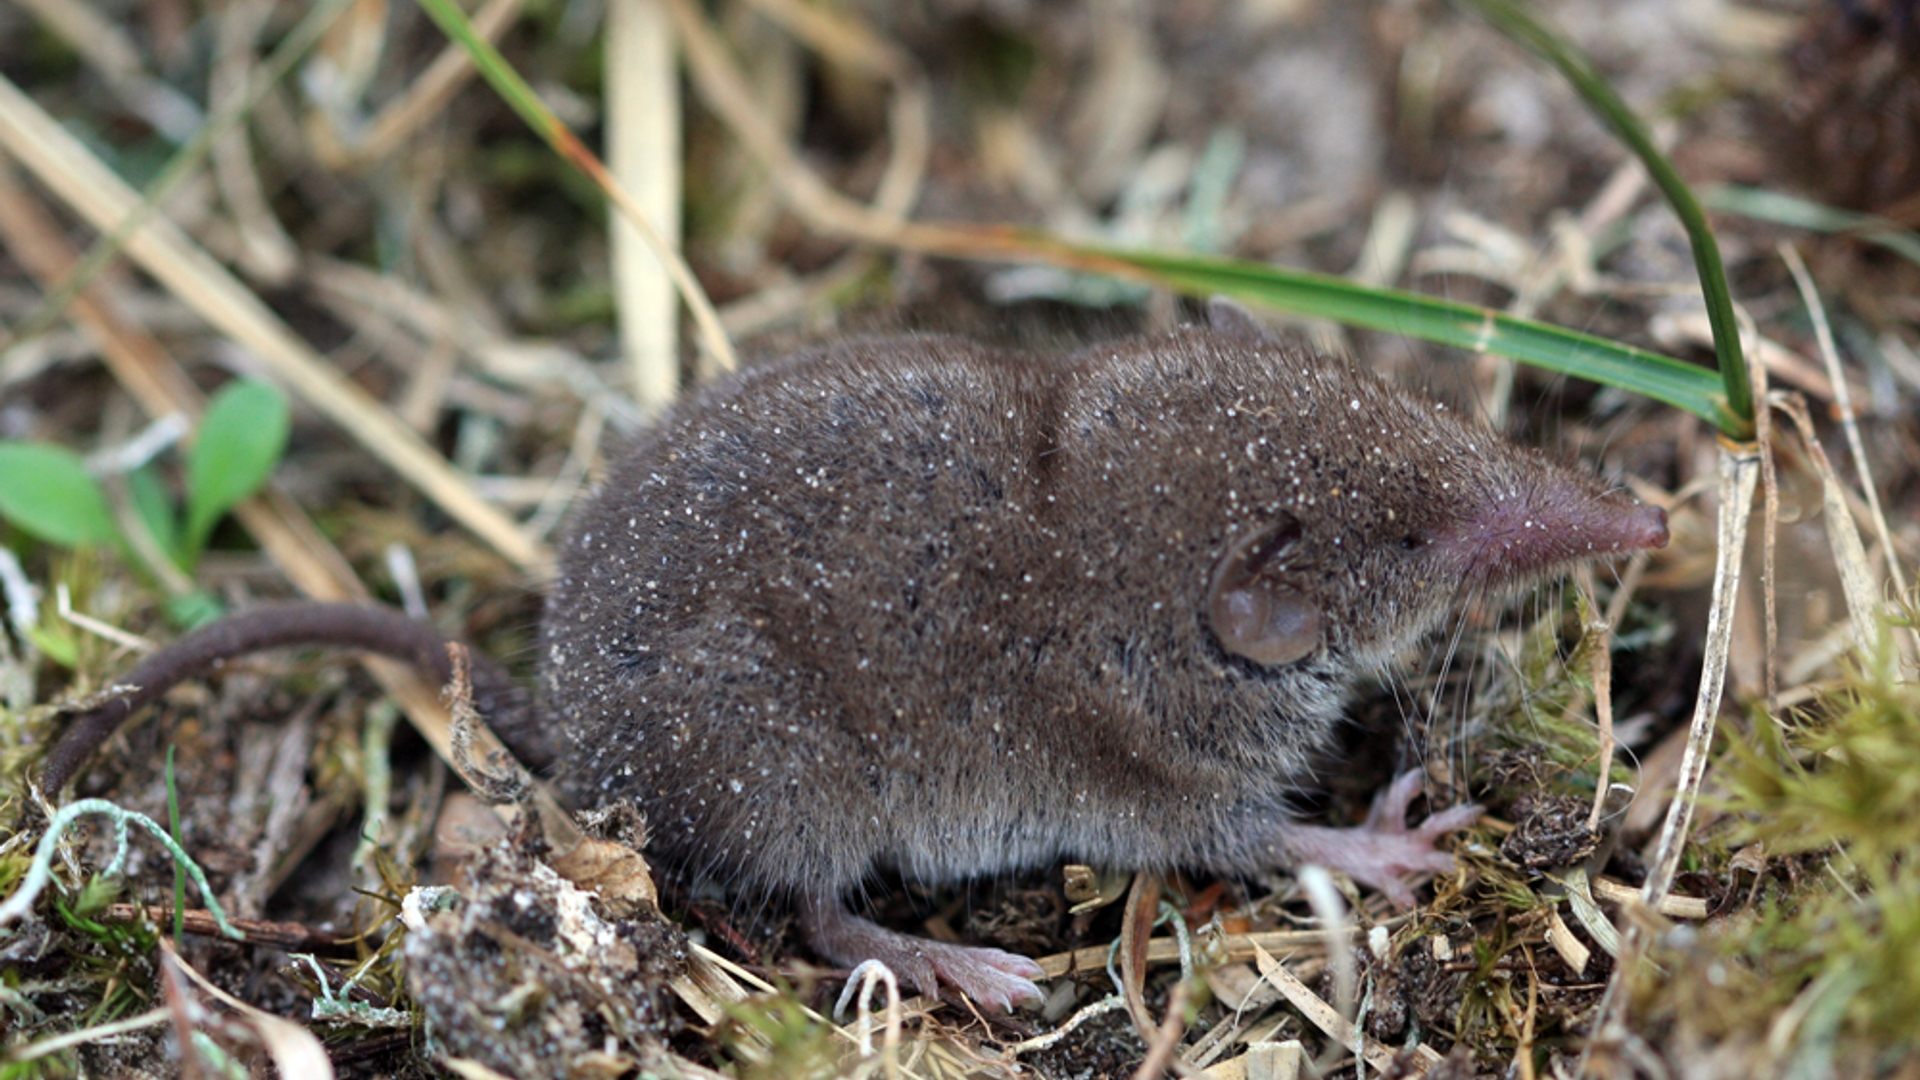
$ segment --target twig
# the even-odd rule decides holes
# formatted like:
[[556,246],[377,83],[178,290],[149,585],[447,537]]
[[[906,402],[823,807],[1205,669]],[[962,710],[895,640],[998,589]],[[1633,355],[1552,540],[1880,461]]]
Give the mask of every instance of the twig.
[[1609,780],[1616,743],[1611,695],[1611,626],[1606,622],[1597,620],[1589,623],[1586,629],[1589,640],[1590,656],[1595,715],[1600,737],[1596,789],[1588,823],[1589,830],[1598,830],[1610,788]]
[[[1755,486],[1758,478],[1760,451],[1751,444],[1738,445],[1721,441],[1718,472],[1718,540],[1713,601],[1709,613],[1700,681],[1690,728],[1671,801],[1640,898],[1642,905],[1656,910],[1670,891],[1684,848],[1697,795],[1705,773],[1724,687],[1734,612]],[[1629,1001],[1625,986],[1649,943],[1643,921],[1634,920],[1600,1006],[1576,1075],[1584,1074],[1597,1046],[1625,1038],[1624,1013]]]
[[[1871,472],[1851,399],[1851,390],[1840,369],[1840,361],[1824,306],[1803,260],[1790,242],[1782,241],[1778,248],[1795,281],[1811,319],[1822,358],[1834,388],[1834,412],[1846,436],[1863,494],[1871,513],[1872,522],[1885,551],[1888,573],[1899,595],[1907,595],[1908,586]],[[1920,641],[1917,632],[1910,630],[1907,636],[1910,646]]]
[[[1386,1072],[1393,1063],[1396,1055],[1392,1049],[1372,1039],[1325,1002],[1264,949],[1256,949],[1256,961],[1263,978],[1276,988],[1302,1015],[1341,1047],[1360,1047],[1362,1057],[1374,1070]],[[1416,1057],[1412,1064],[1413,1075],[1423,1075],[1441,1060],[1440,1055],[1425,1045],[1415,1049]]]
[[1149,1043],[1148,1053],[1135,1073],[1133,1080],[1158,1080],[1168,1069],[1186,1029],[1185,1014],[1190,992],[1189,983],[1184,980],[1175,985],[1170,995],[1165,1017]]
[[70,592],[66,582],[62,581],[56,584],[55,594],[57,614],[65,621],[128,650],[145,653],[155,649],[155,644],[149,640],[73,609]]
[[1085,1006],[1052,1031],[1017,1043],[1007,1048],[1005,1055],[1010,1058],[1032,1051],[1044,1049],[1062,1040],[1074,1030],[1085,1023],[1107,1013],[1126,1008],[1126,1001],[1121,995],[1113,994]]
[[[292,952],[334,951],[351,946],[353,939],[343,939],[300,923],[237,918],[230,921],[246,943]],[[173,920],[173,910],[168,906],[115,903],[109,905],[95,918],[103,924],[127,924],[145,919],[162,926]],[[185,933],[199,936],[214,936],[222,933],[219,922],[211,911],[198,909],[181,912]]]

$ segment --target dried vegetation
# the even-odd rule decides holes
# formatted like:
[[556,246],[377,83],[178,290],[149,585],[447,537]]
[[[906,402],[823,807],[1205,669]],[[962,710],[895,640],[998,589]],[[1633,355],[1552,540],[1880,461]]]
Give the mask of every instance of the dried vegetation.
[[[1735,623],[1728,706],[1677,892],[1658,912],[1633,899],[1678,772],[1713,560],[1713,434],[1691,417],[1496,362],[1314,324],[1293,329],[1403,371],[1520,436],[1584,455],[1670,510],[1675,541],[1656,557],[1464,618],[1454,635],[1355,708],[1354,767],[1331,771],[1325,816],[1351,820],[1401,763],[1423,754],[1434,789],[1472,796],[1494,812],[1457,842],[1460,867],[1411,915],[1274,874],[1253,882],[1131,882],[1079,869],[940,893],[876,887],[876,910],[894,925],[1019,948],[1059,975],[1044,1013],[1004,1019],[913,1001],[843,1029],[821,1019],[840,981],[814,969],[778,911],[738,911],[668,876],[659,901],[610,910],[581,891],[647,888],[638,823],[604,822],[587,841],[522,799],[505,827],[432,752],[452,742],[436,690],[393,668],[314,656],[252,659],[171,694],[153,719],[120,735],[71,793],[146,815],[190,853],[245,941],[230,940],[151,838],[66,832],[33,912],[0,931],[0,1075],[220,1073],[271,1059],[283,1075],[853,1075],[1238,1076],[1385,1075],[1916,1076],[1920,1048],[1920,710],[1909,634],[1857,650],[1822,524],[1823,493],[1790,424],[1776,425],[1778,553],[1755,549]],[[179,452],[155,426],[241,372],[288,388],[295,436],[271,486],[224,522],[190,582],[138,551],[62,550],[0,523],[10,623],[0,642],[0,894],[19,895],[52,809],[28,785],[59,705],[101,693],[149,641],[177,636],[166,601],[199,588],[231,608],[294,594],[423,603],[436,622],[524,671],[551,534],[601,458],[684,378],[708,378],[721,352],[680,342],[670,287],[632,236],[610,239],[606,201],[522,126],[412,4],[27,0],[0,9],[0,439],[53,441],[89,454],[124,509],[126,462],[144,456],[177,483]],[[1053,269],[947,262],[920,255],[900,220],[1033,224],[1068,236],[1232,254],[1446,294],[1686,355],[1707,355],[1684,241],[1637,171],[1554,78],[1466,14],[1429,2],[855,3],[749,0],[537,4],[492,0],[474,17],[559,117],[605,153],[638,204],[683,228],[685,254],[732,336],[761,352],[854,327],[931,327],[1044,345],[1171,321],[1183,310],[1169,295]],[[1898,581],[1920,545],[1920,18],[1908,1],[1540,5],[1658,127],[1690,182],[1714,187],[1728,264],[1772,383],[1807,397],[1843,473],[1871,472],[1890,537],[1853,493],[1874,581]],[[1755,187],[1890,219],[1841,233],[1767,223]],[[1791,268],[1804,257],[1832,328],[1836,378]],[[156,184],[166,228],[101,239]],[[1832,419],[1839,390],[1859,415],[1858,463]],[[203,130],[211,140],[185,173],[162,168]],[[1617,965],[1621,931],[1638,928],[1646,955]]]

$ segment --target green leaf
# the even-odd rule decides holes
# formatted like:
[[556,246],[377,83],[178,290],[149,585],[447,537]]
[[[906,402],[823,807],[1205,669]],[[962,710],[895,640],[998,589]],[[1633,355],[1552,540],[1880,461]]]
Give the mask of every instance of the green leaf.
[[182,548],[181,526],[169,491],[158,470],[152,464],[146,464],[128,474],[126,478],[129,498],[138,516],[163,553],[176,565],[186,570],[185,554]]
[[15,442],[0,445],[0,515],[28,534],[48,542],[70,548],[99,543],[118,544],[119,534],[100,486],[88,473],[79,455],[53,444]]
[[273,386],[254,380],[236,380],[225,387],[213,398],[188,461],[187,524],[183,547],[188,565],[197,559],[217,521],[236,503],[255,492],[267,479],[284,453],[290,425],[289,408],[285,397]]

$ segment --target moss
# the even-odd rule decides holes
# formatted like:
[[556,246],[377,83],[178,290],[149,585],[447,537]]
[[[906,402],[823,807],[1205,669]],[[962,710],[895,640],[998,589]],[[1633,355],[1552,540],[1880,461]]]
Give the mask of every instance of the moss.
[[1771,857],[1751,885],[1747,910],[1710,925],[1702,937],[1654,957],[1675,973],[1648,1003],[1710,1036],[1761,1035],[1790,1062],[1871,1064],[1920,1052],[1920,894],[1920,687],[1902,681],[1885,649],[1867,668],[1850,674],[1841,689],[1807,710],[1781,718],[1753,717],[1744,733],[1726,741],[1714,772],[1727,791],[1720,804],[1732,819],[1721,831],[1719,862],[1731,851],[1747,849],[1739,865],[1753,865],[1751,844]]

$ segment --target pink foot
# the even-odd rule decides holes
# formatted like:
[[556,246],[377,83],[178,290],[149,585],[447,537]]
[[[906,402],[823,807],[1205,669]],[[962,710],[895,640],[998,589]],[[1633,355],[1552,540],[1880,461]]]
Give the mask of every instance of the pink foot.
[[803,900],[799,910],[813,950],[832,961],[851,966],[871,959],[886,965],[905,984],[926,995],[939,996],[942,986],[956,990],[985,1009],[1007,1013],[1020,1004],[1038,1005],[1045,998],[1034,981],[1045,976],[1044,970],[1029,958],[994,948],[962,946],[922,939],[883,928],[846,910],[837,900]]
[[1416,829],[1406,827],[1407,806],[1422,790],[1423,775],[1418,769],[1403,774],[1376,797],[1365,824],[1358,827],[1341,829],[1302,825],[1292,830],[1287,841],[1296,861],[1344,871],[1356,882],[1379,890],[1396,906],[1411,907],[1415,900],[1406,879],[1420,874],[1450,872],[1456,867],[1452,856],[1433,846],[1442,836],[1472,824],[1484,810],[1476,805],[1459,806],[1431,815]]

